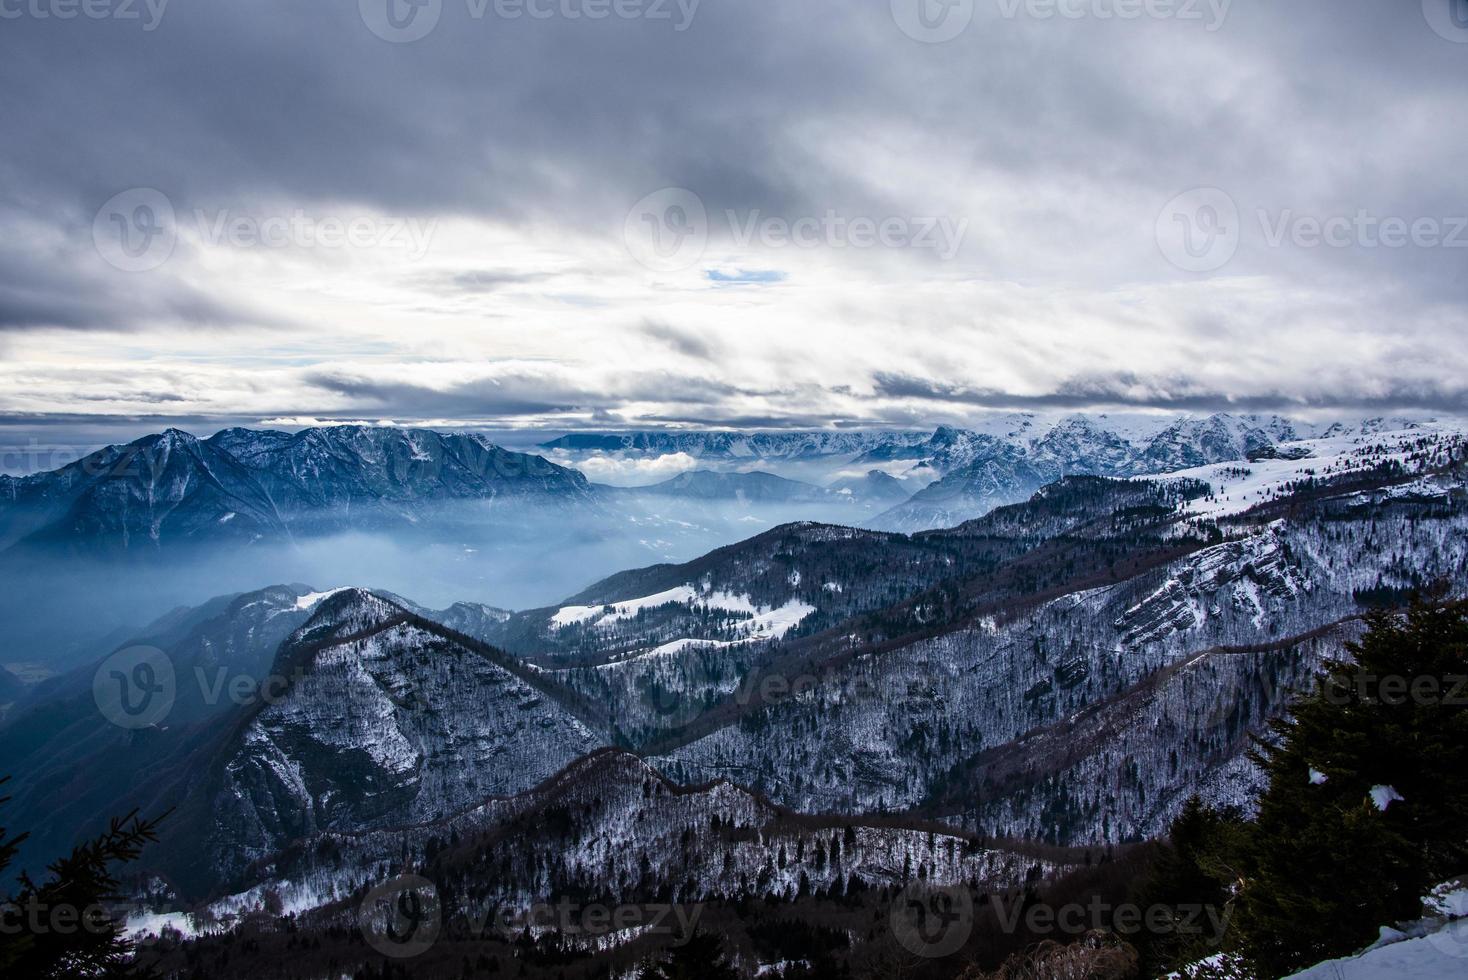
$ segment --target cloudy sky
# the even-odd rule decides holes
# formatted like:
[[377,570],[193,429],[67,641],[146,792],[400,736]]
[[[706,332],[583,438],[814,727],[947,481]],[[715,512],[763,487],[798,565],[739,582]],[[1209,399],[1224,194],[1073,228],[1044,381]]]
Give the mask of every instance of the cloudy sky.
[[1002,408],[1276,409],[1300,412],[1468,411],[1468,0],[311,0],[0,0],[0,441],[142,433],[169,423],[207,432],[224,424],[370,418],[511,427],[928,425]]

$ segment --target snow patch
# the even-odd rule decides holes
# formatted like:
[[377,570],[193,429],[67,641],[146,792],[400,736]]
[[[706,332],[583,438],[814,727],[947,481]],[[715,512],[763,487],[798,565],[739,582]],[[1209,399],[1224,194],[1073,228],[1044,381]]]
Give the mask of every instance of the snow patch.
[[748,633],[746,639],[777,639],[785,635],[807,616],[816,611],[814,607],[798,600],[792,600],[779,607],[769,609],[756,605],[749,596],[720,592],[701,593],[692,586],[682,586],[654,595],[632,600],[595,606],[569,606],[560,608],[551,619],[552,626],[557,628],[586,623],[599,627],[635,617],[642,611],[670,605],[686,605],[747,615],[751,618],[739,626]]
[[125,920],[122,931],[125,938],[135,941],[144,940],[150,937],[158,937],[168,930],[173,930],[190,939],[199,937],[204,931],[197,926],[192,915],[181,912],[170,912],[166,913],[144,913],[129,915]]
[[321,592],[312,593],[299,597],[296,602],[295,608],[300,611],[308,611],[313,609],[321,602],[348,589],[344,587]]
[[1427,896],[1423,900],[1425,910],[1437,915],[1455,919],[1468,917],[1468,877],[1439,885]]
[[[780,607],[768,610],[756,609],[752,618],[739,624],[741,636],[734,640],[720,640],[701,638],[681,638],[622,658],[612,663],[600,665],[597,669],[605,671],[614,669],[631,662],[677,655],[691,649],[720,649],[758,640],[780,639],[807,616],[816,611],[814,607],[798,601],[792,601]],[[722,597],[725,601],[735,598],[716,593],[711,598]],[[710,608],[729,608],[710,603]]]
[[1377,785],[1370,790],[1370,796],[1377,810],[1385,812],[1392,802],[1404,802],[1405,798],[1392,786],[1386,785]]
[[596,619],[598,625],[634,617],[644,609],[652,609],[671,604],[685,604],[691,602],[698,594],[691,586],[682,586],[668,591],[639,599],[593,606],[563,606],[552,618],[551,622],[558,629]]

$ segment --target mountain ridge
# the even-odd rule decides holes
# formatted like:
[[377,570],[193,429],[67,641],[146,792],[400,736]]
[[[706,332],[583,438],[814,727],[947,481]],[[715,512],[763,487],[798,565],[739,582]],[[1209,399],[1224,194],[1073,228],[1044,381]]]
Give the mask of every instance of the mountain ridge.
[[481,436],[381,427],[344,426],[293,433],[228,428],[205,440],[174,428],[123,446],[107,447],[59,470],[9,480],[0,507],[0,549],[56,546],[103,553],[134,552],[221,541],[246,544],[351,528],[402,527],[416,523],[435,506],[458,502],[592,503],[595,493],[585,476],[535,456],[505,451]]

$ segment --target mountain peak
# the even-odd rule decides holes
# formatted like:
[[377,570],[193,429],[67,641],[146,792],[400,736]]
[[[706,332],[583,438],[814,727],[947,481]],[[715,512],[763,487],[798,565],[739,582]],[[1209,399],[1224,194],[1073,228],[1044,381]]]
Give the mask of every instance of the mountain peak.
[[931,440],[935,445],[950,445],[965,437],[967,431],[951,425],[939,425],[935,431]]
[[196,446],[200,444],[200,440],[192,434],[177,428],[168,428],[159,433],[143,437],[130,445],[140,448],[152,448],[156,447],[170,449]]
[[357,587],[349,587],[326,593],[302,597],[300,602],[319,599],[311,618],[291,637],[294,643],[317,643],[334,641],[380,628],[409,615],[408,611],[368,589]]

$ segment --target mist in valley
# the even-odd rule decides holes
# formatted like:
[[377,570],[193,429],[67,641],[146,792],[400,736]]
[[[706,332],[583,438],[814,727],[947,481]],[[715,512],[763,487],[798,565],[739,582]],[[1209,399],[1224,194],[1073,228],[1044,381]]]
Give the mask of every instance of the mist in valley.
[[[303,584],[319,591],[353,585],[389,591],[435,610],[465,601],[513,611],[554,605],[618,571],[666,563],[680,563],[795,520],[858,525],[873,516],[881,506],[848,500],[767,503],[737,500],[696,500],[626,491],[603,493],[595,503],[576,506],[455,501],[436,506],[430,515],[360,521],[361,530],[297,535],[285,542],[258,541],[244,546],[226,542],[133,548],[119,555],[82,554],[58,547],[29,546],[0,558],[0,621],[6,625],[2,666],[35,678],[88,663],[141,636],[148,624],[179,606],[195,606],[217,596],[246,592],[277,584]],[[323,519],[323,527],[347,521]]]

